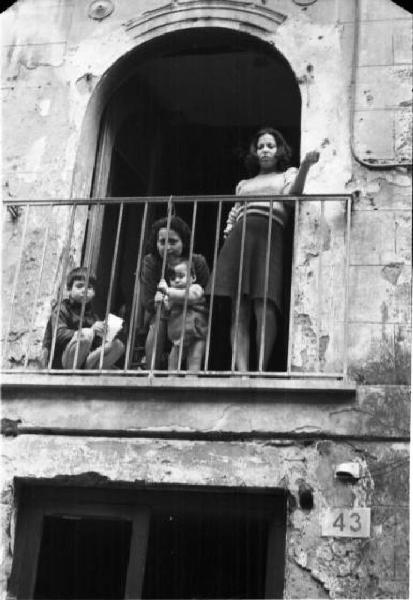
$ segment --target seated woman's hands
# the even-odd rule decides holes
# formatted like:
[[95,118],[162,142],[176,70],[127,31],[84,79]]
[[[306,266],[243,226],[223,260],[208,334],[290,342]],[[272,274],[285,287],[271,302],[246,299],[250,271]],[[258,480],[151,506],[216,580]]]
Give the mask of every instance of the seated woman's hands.
[[161,279],[158,284],[156,293],[154,299],[155,306],[158,306],[159,304],[163,304],[167,309],[168,305],[168,289],[169,289],[165,279]]
[[155,305],[159,305],[159,304],[163,303],[165,297],[163,293],[159,291],[157,291],[155,295],[154,300]]
[[160,280],[157,287],[157,291],[162,293],[163,294],[167,294],[168,292],[168,286],[166,281],[164,278]]

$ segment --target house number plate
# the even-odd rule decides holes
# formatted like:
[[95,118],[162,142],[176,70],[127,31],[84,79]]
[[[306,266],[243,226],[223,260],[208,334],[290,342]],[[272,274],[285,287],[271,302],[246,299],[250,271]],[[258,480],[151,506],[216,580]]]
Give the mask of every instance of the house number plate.
[[323,515],[321,521],[322,536],[345,537],[350,537],[361,538],[370,536],[370,508],[329,508]]

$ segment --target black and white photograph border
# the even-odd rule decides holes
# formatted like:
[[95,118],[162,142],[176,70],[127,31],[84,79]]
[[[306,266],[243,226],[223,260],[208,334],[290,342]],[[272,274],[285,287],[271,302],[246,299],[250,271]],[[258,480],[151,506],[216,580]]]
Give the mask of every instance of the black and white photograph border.
[[4,0],[0,9],[3,222],[2,226],[1,517],[0,599],[130,599],[362,599],[409,598],[410,490],[412,155],[412,9],[409,2],[398,0]]

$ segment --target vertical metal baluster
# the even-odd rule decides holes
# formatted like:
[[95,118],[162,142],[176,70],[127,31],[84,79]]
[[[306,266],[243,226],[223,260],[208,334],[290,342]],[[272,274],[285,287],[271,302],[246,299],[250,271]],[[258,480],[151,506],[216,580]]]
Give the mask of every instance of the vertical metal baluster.
[[187,312],[188,303],[189,289],[191,282],[190,276],[193,256],[193,251],[195,231],[196,224],[197,206],[197,201],[194,201],[191,231],[190,242],[189,256],[188,261],[189,272],[189,276],[187,279],[186,290],[183,308],[182,317],[182,327],[179,345],[178,364],[178,373],[181,369],[181,365],[182,361],[184,340],[185,330],[185,324]]
[[[152,353],[150,371],[153,372],[155,365],[155,360],[158,342],[158,337],[161,317],[162,305],[163,304],[159,304],[156,311],[155,335],[153,348]],[[172,214],[172,194],[168,200],[167,213],[167,238],[169,238],[170,226]],[[161,278],[162,280],[165,276],[165,274],[167,255],[167,245],[166,243],[162,259]]]
[[301,207],[301,203],[300,198],[295,198],[294,205],[294,219],[293,242],[292,264],[291,271],[290,303],[289,312],[288,346],[287,359],[287,375],[291,377],[292,351],[294,330],[293,332],[294,316],[295,293],[296,283],[296,264],[298,248],[299,230],[299,215]]
[[214,296],[215,287],[216,269],[217,259],[219,242],[221,222],[222,212],[222,201],[219,201],[217,218],[216,225],[215,241],[213,259],[213,268],[211,278],[211,292],[209,306],[208,325],[206,343],[204,366],[204,371],[206,371],[208,366],[209,358],[210,346],[211,332]]
[[238,340],[239,317],[241,298],[241,286],[243,274],[243,264],[244,260],[246,224],[246,219],[247,203],[244,201],[243,214],[240,256],[240,260],[238,278],[238,282],[236,304],[236,308],[234,326],[234,332],[232,353],[231,366],[231,372],[233,373],[235,370],[235,364],[237,352]]
[[263,372],[263,365],[265,342],[266,313],[268,297],[269,270],[270,260],[272,224],[273,200],[271,198],[270,203],[268,225],[266,254],[265,271],[264,291],[263,308],[263,313],[262,318],[260,338],[259,361],[259,372]]
[[343,378],[346,380],[348,376],[348,329],[349,325],[348,321],[349,305],[349,287],[350,247],[351,225],[352,196],[346,200],[346,245],[345,268],[345,287],[344,310],[343,321],[344,319],[344,329],[343,342],[344,348],[343,371]]
[[31,205],[27,204],[23,206],[26,208],[21,240],[18,258],[18,262],[15,273],[12,288],[12,292],[10,298],[10,310],[7,328],[5,332],[5,338],[3,347],[4,349],[3,351],[4,357],[6,356],[8,344],[14,311],[14,307],[15,299],[18,283],[19,276],[22,269],[23,255],[25,241],[27,230],[28,222],[28,218],[30,210],[30,206]]
[[[31,345],[31,341],[34,329],[34,325],[37,311],[37,304],[40,292],[40,289],[43,276],[44,266],[50,226],[50,223],[52,219],[51,215],[48,221],[45,232],[43,245],[41,259],[41,264],[40,266],[38,283],[34,298],[33,307],[30,323],[28,337],[24,367],[26,369],[28,365],[29,360],[29,356]],[[54,209],[54,205],[50,205],[52,206],[52,214]]]
[[144,208],[144,212],[142,217],[137,258],[134,287],[128,335],[125,354],[124,371],[128,370],[131,349],[135,342],[135,325],[138,313],[141,289],[140,276],[143,253],[143,246],[147,219],[148,207],[148,202],[145,202]]
[[[58,301],[56,307],[56,316],[55,323],[53,327],[52,340],[48,365],[48,369],[51,370],[55,350],[58,325],[58,318],[63,297],[63,292],[65,285],[66,274],[69,261],[70,249],[72,239],[76,209],[76,205],[73,203],[71,210],[70,222],[66,245],[63,254],[64,257],[62,267],[61,283],[59,288]],[[52,308],[52,315],[54,311]]]
[[[323,284],[323,231],[325,219],[325,203],[322,199],[320,202],[320,225],[319,229],[320,231],[319,235],[320,237],[318,247],[318,297],[317,301],[318,307],[318,341],[319,341],[322,329],[322,314]],[[321,373],[321,368],[319,354],[318,356],[318,369],[317,373]]]
[[90,244],[86,258],[86,267],[87,271],[85,281],[85,290],[84,295],[82,301],[79,324],[77,332],[77,337],[74,358],[73,362],[72,373],[73,373],[77,370],[76,365],[79,351],[81,331],[83,327],[83,323],[86,306],[87,295],[89,283],[91,268],[93,250],[93,241],[95,237],[98,218],[97,220],[96,216],[101,208],[101,204],[99,201],[95,206],[97,211],[93,211],[92,222],[92,229],[89,240],[90,239],[92,243]]
[[119,209],[118,221],[116,234],[115,243],[114,253],[111,266],[110,280],[106,306],[104,322],[105,322],[105,331],[104,335],[102,339],[102,344],[100,352],[99,365],[99,371],[101,371],[103,366],[104,354],[104,347],[106,342],[108,321],[108,317],[111,305],[112,300],[113,288],[113,283],[117,262],[119,247],[120,233],[122,224],[124,207],[124,203],[122,202]]

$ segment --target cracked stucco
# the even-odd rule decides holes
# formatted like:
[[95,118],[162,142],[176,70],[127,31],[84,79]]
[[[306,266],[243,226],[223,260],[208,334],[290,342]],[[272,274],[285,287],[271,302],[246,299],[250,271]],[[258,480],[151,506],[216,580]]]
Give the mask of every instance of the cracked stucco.
[[[361,442],[354,444],[328,441],[292,443],[229,442],[201,442],[96,438],[82,438],[47,437],[25,435],[7,439],[3,445],[5,454],[3,488],[3,505],[8,536],[12,535],[13,476],[17,467],[21,478],[34,478],[62,485],[81,485],[104,486],[112,481],[131,486],[159,484],[277,488],[287,489],[295,501],[290,503],[287,535],[286,598],[299,598],[310,589],[319,589],[318,597],[345,598],[380,597],[371,583],[377,581],[376,588],[395,585],[407,558],[407,548],[394,547],[394,535],[401,535],[407,524],[402,517],[408,506],[408,485],[402,484],[407,474],[408,445],[404,443],[388,444]],[[320,524],[324,509],[331,507],[370,506],[372,511],[372,535],[369,539],[320,538]],[[361,479],[353,484],[342,483],[333,476],[337,463],[355,461],[361,466]],[[298,493],[303,483],[314,492],[314,507],[310,510],[300,508]],[[311,585],[307,578],[297,579],[296,568],[304,569],[317,585]],[[389,473],[393,479],[391,488],[385,482]],[[11,539],[5,567],[10,564]],[[389,520],[389,512],[399,515],[397,520]],[[110,459],[116,454],[117,461]]]

